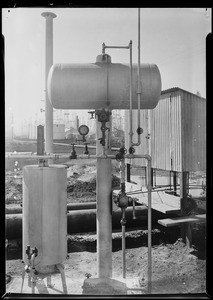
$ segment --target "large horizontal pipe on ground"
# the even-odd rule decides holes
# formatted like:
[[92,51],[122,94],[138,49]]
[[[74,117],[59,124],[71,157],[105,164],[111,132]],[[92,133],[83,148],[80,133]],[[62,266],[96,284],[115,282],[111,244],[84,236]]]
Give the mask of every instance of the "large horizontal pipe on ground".
[[[92,209],[96,209],[96,202],[85,202],[83,203],[68,203],[67,206],[67,211],[74,210],[81,210]],[[22,208],[21,206],[19,207],[7,207],[5,210],[6,214],[22,214]],[[136,201],[135,205],[138,206],[138,205],[140,206],[142,204],[138,204]]]
[[[90,209],[88,210],[76,210],[70,211],[67,215],[67,232],[68,234],[84,232],[96,232],[96,209]],[[136,220],[133,219],[133,210],[131,206],[126,209],[126,228],[137,228],[143,226],[143,227],[147,225],[147,207],[143,206],[135,206],[135,212]],[[6,216],[6,238],[9,240],[18,239],[22,239],[22,214],[11,214]],[[112,212],[112,229],[117,229],[121,228],[120,219],[121,221],[121,210],[119,207],[117,210]]]
[[[71,203],[67,204],[67,210],[80,210],[91,209],[95,209],[96,207],[96,202],[85,202],[83,203]],[[22,212],[22,207],[7,207],[5,210],[6,214],[21,214]]]

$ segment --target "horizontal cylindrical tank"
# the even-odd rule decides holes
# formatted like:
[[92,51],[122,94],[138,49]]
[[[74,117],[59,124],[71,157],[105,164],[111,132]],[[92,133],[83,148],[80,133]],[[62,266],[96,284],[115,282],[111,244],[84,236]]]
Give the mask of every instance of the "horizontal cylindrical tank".
[[[56,64],[51,67],[48,78],[48,92],[49,98],[54,108],[59,109],[96,109],[109,107],[111,109],[129,109],[130,105],[130,67],[127,65],[116,63],[103,63],[98,60],[98,62],[89,64]],[[141,71],[141,109],[151,109],[155,108],[160,98],[161,88],[161,78],[159,70],[157,66],[153,64],[141,64],[140,73]],[[133,65],[132,74],[132,108],[136,110],[138,101],[137,94],[137,65]]]
[[67,174],[66,167],[61,165],[51,165],[48,167],[40,167],[36,165],[28,165],[23,168],[23,239],[23,259],[26,263],[27,261],[26,249],[28,244],[32,248],[36,247],[38,250],[38,255],[35,260],[36,269],[41,271],[47,266],[52,266],[62,262],[66,259],[67,251],[67,195],[66,191],[67,179]]

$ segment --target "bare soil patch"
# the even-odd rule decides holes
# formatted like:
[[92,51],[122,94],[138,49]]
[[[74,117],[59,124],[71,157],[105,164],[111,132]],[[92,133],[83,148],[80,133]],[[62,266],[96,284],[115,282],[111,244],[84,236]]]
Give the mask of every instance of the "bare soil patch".
[[[181,239],[177,227],[170,230],[160,227],[153,229],[152,238],[152,293],[174,294],[175,293],[206,293],[206,254],[205,250],[206,242],[206,238],[205,225],[193,225],[193,245],[191,249],[188,249]],[[69,256],[65,262],[65,275],[75,278],[86,278],[85,273],[90,273],[92,278],[97,276],[96,250],[96,234],[92,233],[88,234],[68,235],[68,250]],[[76,160],[69,163],[67,182],[67,202],[76,202],[95,201],[96,179],[96,170],[95,161],[87,161],[81,162]],[[127,278],[134,278],[138,277],[141,287],[147,288],[147,261],[148,257],[147,238],[147,232],[145,228],[134,232],[126,233],[126,246]],[[22,168],[27,163],[36,165],[36,161],[28,161],[19,159],[17,160],[11,160],[6,162],[5,191],[5,200],[6,206],[18,206],[22,205]],[[21,260],[16,258],[16,252],[20,258],[21,248],[21,241],[8,241],[9,245],[6,252],[6,264],[7,288],[16,276],[20,276],[24,266]],[[122,270],[121,232],[113,233],[113,277],[122,277]],[[112,179],[112,183],[114,187],[119,185],[119,178],[113,174]],[[36,145],[28,146],[27,150],[23,150],[23,144],[15,147],[16,151],[27,151]],[[200,212],[199,205],[194,205],[190,212]],[[114,172],[118,174],[118,164],[116,161],[113,166]],[[11,149],[15,149],[10,145]],[[18,160],[18,164],[14,164]]]

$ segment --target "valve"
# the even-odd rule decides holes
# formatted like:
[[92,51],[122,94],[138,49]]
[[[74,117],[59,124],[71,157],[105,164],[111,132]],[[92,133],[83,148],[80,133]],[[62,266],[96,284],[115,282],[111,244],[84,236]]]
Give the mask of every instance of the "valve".
[[90,155],[89,154],[88,145],[87,147],[88,143],[85,143],[85,150],[84,154],[86,155]]
[[26,253],[29,260],[31,257],[30,253],[31,251],[30,245],[27,245]]
[[120,221],[121,225],[124,226],[126,225],[126,219],[124,218],[123,217]]
[[105,146],[105,139],[102,137],[97,139],[100,140],[100,144],[103,146]]
[[71,159],[77,159],[77,155],[75,149],[74,145],[75,147],[75,143],[70,144],[72,145],[72,151],[70,156],[68,157]]
[[24,281],[25,273],[27,273],[28,274],[29,282],[31,285],[32,289],[32,293],[34,293],[34,290],[37,278],[38,272],[35,268],[35,257],[37,257],[38,253],[38,249],[35,247],[34,249],[29,246],[31,245],[27,245],[26,253],[27,255],[28,260],[28,264],[25,267],[22,273],[22,280],[21,293],[22,293]]
[[118,161],[122,161],[124,159],[124,155],[127,153],[127,149],[125,147],[121,147],[119,150],[119,151],[116,155],[116,160]]
[[114,201],[117,206],[123,209],[126,209],[128,206],[129,201],[129,197],[125,194],[127,193],[120,192],[117,196],[115,200]]
[[139,135],[143,133],[143,129],[140,127],[138,127],[137,130],[137,134]]
[[135,152],[135,148],[131,146],[129,149],[129,154],[134,154]]
[[29,247],[31,246],[29,245],[27,245],[26,253],[29,260],[30,260],[33,254],[35,254],[35,257],[37,257],[38,253],[38,249],[35,247],[34,249]]
[[95,113],[96,114],[98,118],[98,122],[101,122],[101,125],[102,137],[97,139],[100,140],[100,144],[102,144],[102,146],[105,146],[105,140],[106,136],[105,132],[108,130],[110,130],[107,126],[106,128],[106,123],[109,122],[110,118],[111,112],[104,109],[104,108],[100,110],[96,110]]
[[38,254],[38,249],[35,247],[36,248],[32,249],[32,254],[36,254],[35,255],[36,258]]
[[105,123],[109,121],[111,113],[110,111],[106,111],[104,108],[100,110],[96,110],[95,113],[98,117],[98,122]]

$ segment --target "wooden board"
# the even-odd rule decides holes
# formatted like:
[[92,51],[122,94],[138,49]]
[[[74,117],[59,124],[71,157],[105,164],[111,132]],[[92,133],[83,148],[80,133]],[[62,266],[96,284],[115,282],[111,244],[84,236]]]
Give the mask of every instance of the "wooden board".
[[187,216],[175,218],[170,218],[166,219],[158,220],[158,223],[166,227],[168,227],[180,225],[186,223],[205,223],[206,221],[206,214],[200,214],[202,215],[197,215]]
[[[152,190],[152,196],[151,205],[152,209],[159,211],[165,214],[170,213],[179,213],[180,211],[180,198],[176,196],[167,194],[163,191],[158,191]],[[138,203],[148,206],[148,195],[147,190],[144,186],[141,193],[140,190],[141,192],[141,188],[139,185],[127,182],[126,183],[126,191],[127,195],[132,198],[136,198]],[[129,195],[128,194],[128,192],[134,192],[139,191],[140,193]],[[115,190],[112,192],[116,195],[118,194],[120,190]]]

